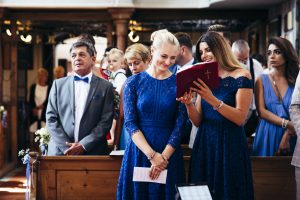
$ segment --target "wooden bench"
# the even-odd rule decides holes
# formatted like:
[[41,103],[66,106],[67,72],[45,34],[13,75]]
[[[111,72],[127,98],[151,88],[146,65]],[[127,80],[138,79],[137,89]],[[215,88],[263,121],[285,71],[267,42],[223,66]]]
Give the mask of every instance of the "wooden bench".
[[[97,156],[82,156],[60,157],[37,157],[37,165],[36,170],[37,176],[36,181],[37,199],[44,200],[100,200],[112,200],[116,198],[116,191],[120,167],[122,161],[122,157]],[[276,199],[277,200],[295,200],[295,189],[294,168],[290,164],[291,157],[252,157],[252,163],[253,179],[254,183],[255,199],[260,200]],[[188,168],[190,156],[185,156],[186,171]]]

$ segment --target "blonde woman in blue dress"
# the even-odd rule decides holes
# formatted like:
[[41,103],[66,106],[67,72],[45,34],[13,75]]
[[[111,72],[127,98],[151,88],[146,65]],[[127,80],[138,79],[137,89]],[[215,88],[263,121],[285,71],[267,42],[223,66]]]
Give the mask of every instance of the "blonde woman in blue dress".
[[[123,102],[126,132],[132,137],[126,147],[120,172],[117,194],[117,200],[144,200],[148,199],[155,200],[175,200],[175,184],[185,182],[183,157],[180,145],[180,132],[182,127],[186,120],[186,110],[183,104],[176,101],[176,77],[169,71],[169,67],[173,65],[179,52],[179,43],[175,36],[166,30],[160,30],[153,33],[151,37],[153,42],[151,48],[152,59],[148,69],[145,71],[128,78],[124,86],[124,93]],[[167,173],[166,184],[153,183],[149,182],[133,182],[133,173],[134,167],[145,167],[150,168],[149,175],[150,179],[156,180],[162,171],[167,169]]]

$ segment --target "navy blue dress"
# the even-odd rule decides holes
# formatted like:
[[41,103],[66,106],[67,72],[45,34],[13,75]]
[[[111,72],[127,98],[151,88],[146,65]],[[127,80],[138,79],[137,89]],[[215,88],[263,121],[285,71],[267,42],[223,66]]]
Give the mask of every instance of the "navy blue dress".
[[121,167],[118,185],[117,195],[117,199],[130,200],[138,199],[142,200],[153,199],[157,200],[164,199],[174,200],[175,196],[175,184],[185,182],[183,155],[180,146],[180,131],[187,118],[186,109],[184,105],[176,101],[176,79],[175,74],[164,80],[158,80],[152,77],[147,72],[143,72],[129,78],[124,85],[124,95],[123,99],[124,111],[124,115],[126,131],[131,135],[138,130],[141,130],[150,146],[157,152],[161,153],[168,144],[175,148],[175,152],[171,157],[167,169],[167,183],[163,184],[139,182],[132,182],[134,167],[151,167],[151,163],[147,158],[131,140],[127,144]]
[[[208,185],[214,200],[253,200],[253,189],[251,168],[250,159],[248,154],[246,138],[243,127],[235,124],[224,117],[212,108],[213,107],[202,99],[201,106],[202,106],[203,118],[198,130],[192,152],[189,179],[190,182],[206,182]],[[236,79],[232,77],[227,77],[220,80],[220,87],[212,91],[215,96],[226,104],[235,107],[236,103],[236,93],[241,88],[252,88],[252,81],[243,76]]]

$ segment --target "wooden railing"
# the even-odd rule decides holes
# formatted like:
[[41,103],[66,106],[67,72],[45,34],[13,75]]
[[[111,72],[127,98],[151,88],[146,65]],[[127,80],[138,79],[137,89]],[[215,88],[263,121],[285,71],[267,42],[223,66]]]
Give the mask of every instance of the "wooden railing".
[[[92,200],[94,199],[109,200],[115,199],[119,172],[122,160],[122,157],[98,156],[91,156],[49,157],[37,157],[36,178],[36,191],[37,199],[44,200],[78,200]],[[295,189],[294,168],[290,165],[291,157],[252,157],[252,167],[255,197],[256,200],[266,200],[270,199],[283,200],[295,200]],[[189,163],[190,156],[184,156],[187,171]]]

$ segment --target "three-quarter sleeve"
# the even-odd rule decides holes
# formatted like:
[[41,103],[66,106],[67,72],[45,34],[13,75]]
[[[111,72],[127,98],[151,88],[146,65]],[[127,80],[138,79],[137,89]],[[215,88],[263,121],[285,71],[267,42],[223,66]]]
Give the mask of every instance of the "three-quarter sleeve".
[[125,82],[124,89],[123,98],[124,118],[124,123],[126,130],[130,135],[131,136],[138,131],[139,131],[138,123],[137,108],[137,93],[136,88],[134,83],[134,79],[130,78]]
[[187,117],[187,112],[186,108],[182,103],[178,103],[177,109],[178,109],[177,113],[177,117],[176,119],[174,128],[168,142],[169,146],[170,145],[175,149],[180,147],[181,137],[181,133],[183,126],[188,118]]

